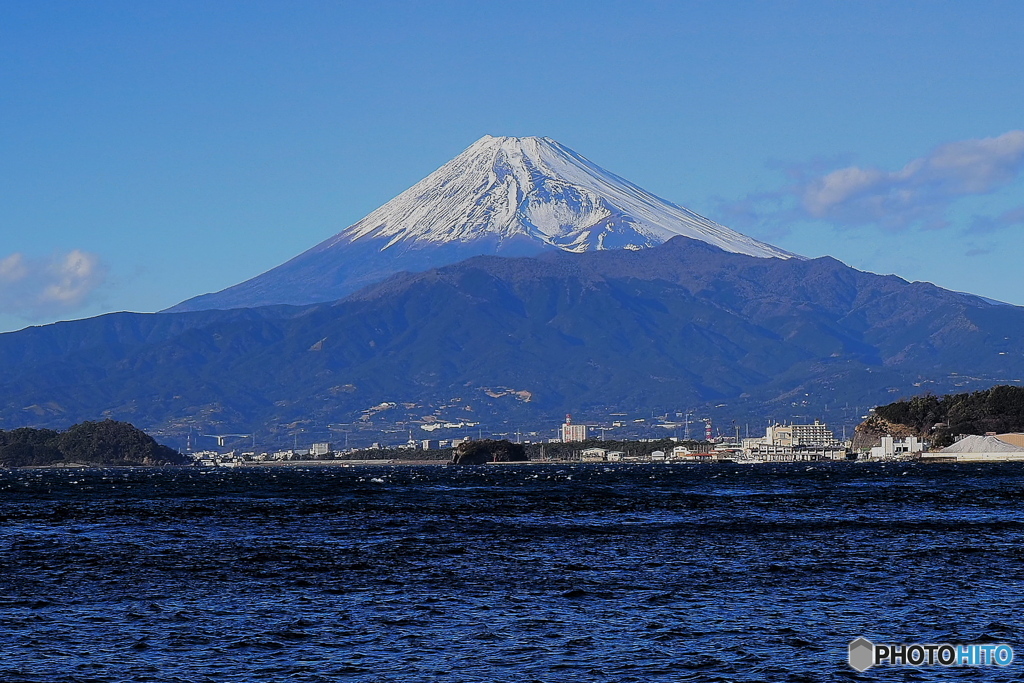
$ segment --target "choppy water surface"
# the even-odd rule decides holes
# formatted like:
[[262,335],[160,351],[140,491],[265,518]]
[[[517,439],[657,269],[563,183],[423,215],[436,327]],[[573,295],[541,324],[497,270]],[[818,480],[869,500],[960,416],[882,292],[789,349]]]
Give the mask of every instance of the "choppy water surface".
[[[334,467],[298,469],[30,470],[0,472],[0,681],[650,681],[1021,680],[1023,653],[1021,594],[1024,586],[1024,471],[1017,465],[657,465],[636,466]],[[1018,661],[1004,670],[872,669],[859,675],[846,665],[846,645],[861,634],[877,642],[1002,641],[1014,645]]]

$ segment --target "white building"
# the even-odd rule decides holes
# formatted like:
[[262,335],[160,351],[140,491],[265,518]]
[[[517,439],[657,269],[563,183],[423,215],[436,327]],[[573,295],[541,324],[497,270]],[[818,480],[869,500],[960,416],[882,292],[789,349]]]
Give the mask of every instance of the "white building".
[[332,452],[332,445],[328,442],[319,442],[313,443],[310,452],[311,456],[322,456]]
[[920,453],[927,448],[927,444],[920,442],[916,437],[912,436],[897,440],[893,436],[888,435],[881,438],[881,445],[871,448],[870,457],[876,459],[892,458],[916,453]]
[[835,444],[835,438],[833,432],[822,422],[815,420],[813,424],[805,425],[784,425],[776,424],[768,427],[764,438],[761,443],[767,446],[776,446],[791,447],[800,446],[823,447]]
[[571,415],[567,414],[565,423],[561,426],[561,440],[565,443],[583,441],[587,440],[587,426],[580,424],[573,424]]

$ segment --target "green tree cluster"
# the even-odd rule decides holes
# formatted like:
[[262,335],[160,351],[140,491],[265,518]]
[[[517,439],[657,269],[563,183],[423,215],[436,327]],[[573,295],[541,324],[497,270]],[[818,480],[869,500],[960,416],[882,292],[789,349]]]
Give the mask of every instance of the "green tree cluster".
[[90,465],[182,465],[188,463],[188,458],[168,447],[158,444],[152,437],[128,423],[109,420],[80,423],[63,432],[45,429],[23,428],[7,431],[0,430],[0,467],[36,466],[64,463],[76,463]]
[[969,434],[1024,432],[1024,387],[1001,385],[986,390],[938,397],[928,394],[877,407],[874,413],[883,419],[910,427],[920,435],[931,437],[934,447],[943,447],[952,443],[956,435]]

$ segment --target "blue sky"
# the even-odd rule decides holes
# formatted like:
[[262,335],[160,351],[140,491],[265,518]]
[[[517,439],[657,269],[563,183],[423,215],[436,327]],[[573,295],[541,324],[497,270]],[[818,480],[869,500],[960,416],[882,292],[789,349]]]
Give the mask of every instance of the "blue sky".
[[1024,305],[1024,76],[1024,2],[517,2],[54,2],[0,3],[0,331],[119,310],[154,311],[257,275],[336,233],[428,174],[484,134],[551,136],[604,167],[664,197],[745,233],[808,256],[831,255],[851,265]]

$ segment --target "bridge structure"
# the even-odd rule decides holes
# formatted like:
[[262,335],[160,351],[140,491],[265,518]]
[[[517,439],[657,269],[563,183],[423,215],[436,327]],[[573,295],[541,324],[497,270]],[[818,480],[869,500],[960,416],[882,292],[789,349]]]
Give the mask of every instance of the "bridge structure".
[[211,434],[201,434],[201,436],[213,438],[217,439],[217,443],[218,447],[225,447],[225,440],[228,438],[246,438],[252,436],[249,434],[223,434],[219,435]]

